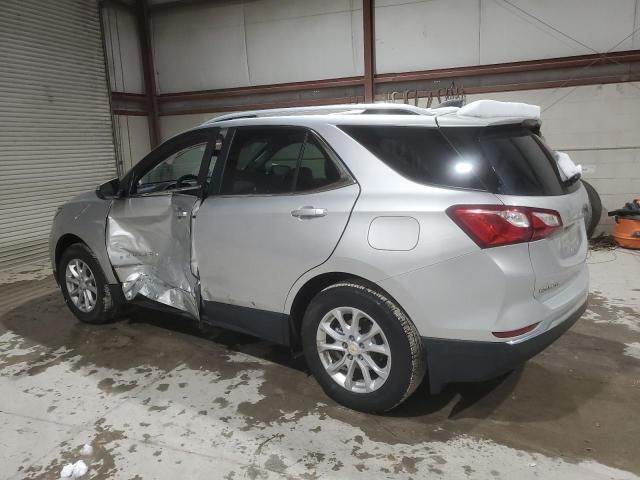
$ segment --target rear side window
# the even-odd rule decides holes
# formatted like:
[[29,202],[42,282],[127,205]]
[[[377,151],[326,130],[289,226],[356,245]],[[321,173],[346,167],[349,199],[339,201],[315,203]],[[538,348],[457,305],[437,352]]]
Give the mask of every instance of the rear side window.
[[274,128],[249,128],[238,129],[233,139],[223,176],[221,194],[278,194],[287,193],[292,190],[295,167],[305,138],[305,133],[302,129]]
[[462,127],[447,127],[439,129],[426,127],[370,126],[347,126],[341,128],[394,170],[413,181],[420,183],[440,186],[486,190],[497,194],[532,196],[561,195],[568,191],[561,182],[553,159],[542,141],[527,128],[517,126],[472,128]]
[[333,188],[350,182],[345,172],[340,169],[312,133],[302,128],[288,127],[239,127],[234,136],[223,175],[221,193],[225,195],[270,194],[283,194],[297,192],[313,191],[326,188]]
[[409,179],[417,183],[476,189],[484,189],[483,184],[479,178],[464,169],[463,161],[455,150],[437,128],[393,126],[342,126],[341,128],[348,134],[395,171]]

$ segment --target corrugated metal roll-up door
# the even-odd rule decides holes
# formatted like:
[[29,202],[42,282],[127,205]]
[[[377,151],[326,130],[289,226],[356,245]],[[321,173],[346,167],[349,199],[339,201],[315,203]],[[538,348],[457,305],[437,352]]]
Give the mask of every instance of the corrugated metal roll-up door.
[[46,257],[49,230],[56,207],[76,194],[93,189],[96,185],[116,176],[113,138],[98,7],[93,0],[58,0],[51,2],[40,0],[0,0],[0,270]]

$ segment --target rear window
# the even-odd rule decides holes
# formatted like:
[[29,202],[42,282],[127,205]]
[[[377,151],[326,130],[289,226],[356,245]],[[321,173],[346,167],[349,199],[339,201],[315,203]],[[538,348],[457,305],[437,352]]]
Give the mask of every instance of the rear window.
[[464,174],[459,174],[461,158],[455,150],[437,128],[385,126],[358,126],[341,126],[345,132],[361,144],[382,161],[397,172],[405,177],[418,183],[477,189],[484,189],[483,185],[476,175]]
[[408,179],[423,184],[483,190],[506,195],[561,195],[566,193],[566,187],[562,185],[553,159],[541,139],[525,127],[488,127],[480,128],[452,127],[439,129],[423,127],[385,126],[342,126],[343,130],[386,164]]

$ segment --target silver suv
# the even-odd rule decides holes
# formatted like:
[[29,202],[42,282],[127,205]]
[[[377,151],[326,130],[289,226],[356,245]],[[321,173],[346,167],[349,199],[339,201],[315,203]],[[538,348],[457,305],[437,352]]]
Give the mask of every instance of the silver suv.
[[562,180],[552,153],[540,138],[538,119],[514,116],[466,116],[456,108],[424,109],[400,105],[373,104],[250,112],[219,117],[168,140],[139,162],[129,173],[67,203],[56,214],[50,240],[50,255],[66,304],[81,321],[101,324],[114,318],[124,305],[134,302],[167,309],[200,322],[244,332],[303,352],[309,367],[327,394],[338,402],[357,410],[377,412],[393,409],[415,390],[427,372],[431,392],[438,392],[448,382],[480,381],[504,374],[548,346],[577,320],[586,307],[588,289],[587,248],[584,220],[588,199],[581,182]]

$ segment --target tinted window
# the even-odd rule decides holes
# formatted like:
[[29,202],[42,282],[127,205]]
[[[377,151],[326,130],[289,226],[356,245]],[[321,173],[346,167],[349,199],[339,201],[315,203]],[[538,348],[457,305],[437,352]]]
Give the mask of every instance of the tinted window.
[[542,141],[529,130],[523,127],[495,127],[477,128],[453,127],[438,129],[425,127],[347,126],[342,129],[364,146],[381,160],[402,175],[414,181],[425,184],[487,190],[495,193],[521,195],[561,195],[567,190],[561,183],[555,165]]
[[480,179],[474,174],[466,169],[460,157],[437,128],[385,126],[344,126],[342,129],[390,167],[407,178],[420,183],[447,186],[482,189],[483,185]]
[[241,128],[236,131],[229,153],[223,176],[221,194],[271,194],[286,193],[292,191],[295,166],[304,141],[305,133],[302,129],[274,128]]
[[207,143],[205,142],[199,144],[190,146],[180,150],[167,157],[155,166],[138,180],[136,189],[137,193],[146,193],[193,186],[197,185],[197,179]]
[[567,192],[567,187],[563,186],[560,180],[555,163],[549,151],[540,138],[524,127],[509,127],[463,128],[442,128],[443,134],[450,140],[463,157],[476,162],[480,174],[490,190],[497,193],[511,195],[561,195]]
[[223,176],[221,194],[269,194],[290,193],[294,191],[304,191],[319,189],[341,180],[343,175],[314,137],[301,128],[239,128],[234,137]]
[[323,188],[333,184],[341,180],[341,173],[335,164],[313,136],[309,136],[305,144],[296,181],[296,191],[305,191]]

